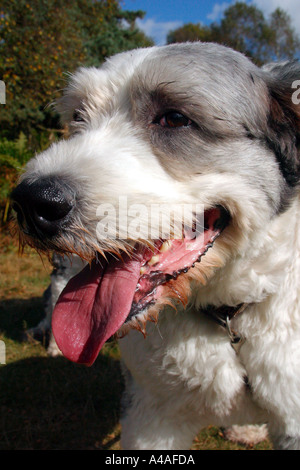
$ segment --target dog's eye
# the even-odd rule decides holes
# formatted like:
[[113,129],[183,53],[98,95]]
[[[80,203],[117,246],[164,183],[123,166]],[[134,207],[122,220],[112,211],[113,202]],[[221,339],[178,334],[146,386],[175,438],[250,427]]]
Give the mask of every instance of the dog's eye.
[[75,110],[72,117],[73,121],[78,122],[84,122],[84,120],[82,114],[79,110]]
[[189,127],[192,123],[192,121],[188,118],[182,114],[176,111],[170,111],[162,116],[156,121],[160,126],[168,128]]

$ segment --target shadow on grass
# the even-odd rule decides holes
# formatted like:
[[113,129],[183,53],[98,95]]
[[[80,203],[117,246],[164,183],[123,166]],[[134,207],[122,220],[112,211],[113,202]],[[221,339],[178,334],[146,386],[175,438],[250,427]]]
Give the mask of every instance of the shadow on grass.
[[8,338],[19,341],[23,339],[24,332],[28,328],[35,327],[42,319],[45,314],[44,311],[44,301],[42,297],[33,297],[28,299],[20,298],[16,298],[0,300],[0,331]]
[[92,367],[75,364],[62,357],[36,357],[38,351],[34,348],[30,357],[22,358],[22,348],[28,348],[28,344],[22,342],[26,328],[35,327],[43,317],[43,298],[35,297],[30,299],[14,298],[0,301],[0,331],[10,342],[8,348],[16,351],[16,360],[5,365],[0,365],[0,450],[37,449],[104,449],[120,438],[116,433],[118,428],[120,399],[123,387],[118,357],[113,345],[106,345]]
[[0,366],[0,450],[35,449],[106,449],[109,443],[103,446],[102,441],[109,435],[113,441],[118,439],[118,435],[114,435],[114,430],[119,420],[119,404],[123,387],[118,360],[101,354],[91,368],[71,363],[62,357],[54,358],[35,357]]
[[[119,413],[123,382],[120,371],[119,356],[116,343],[107,343],[91,368],[72,363],[64,358],[36,357],[36,350],[30,351],[31,356],[5,365],[0,365],[0,450],[20,450],[25,449],[40,450],[70,450],[117,449],[119,438]],[[17,358],[24,357],[23,345],[20,341],[25,329],[36,326],[43,316],[43,298],[36,297],[29,299],[13,299],[0,301],[0,331],[12,342],[8,345],[18,351]],[[200,434],[194,445],[193,449],[245,449],[245,446],[232,445],[220,438],[220,429],[211,427]],[[271,449],[269,444],[263,444],[262,450]],[[42,354],[46,354],[43,347]]]

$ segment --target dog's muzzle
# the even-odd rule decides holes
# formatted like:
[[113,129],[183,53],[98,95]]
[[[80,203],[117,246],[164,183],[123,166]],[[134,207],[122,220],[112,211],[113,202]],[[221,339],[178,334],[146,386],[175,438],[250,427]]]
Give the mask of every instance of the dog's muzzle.
[[70,186],[54,177],[44,177],[35,182],[22,181],[14,190],[11,195],[12,207],[16,212],[19,225],[23,232],[27,235],[41,239],[45,237],[53,237],[59,234],[62,229],[66,226],[70,219],[75,206],[75,195]]

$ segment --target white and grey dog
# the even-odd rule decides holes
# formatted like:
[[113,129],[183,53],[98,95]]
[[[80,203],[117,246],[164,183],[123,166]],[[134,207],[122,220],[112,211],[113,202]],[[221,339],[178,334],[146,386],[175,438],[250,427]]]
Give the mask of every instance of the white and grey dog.
[[[300,213],[298,184],[300,177],[300,113],[295,85],[300,78],[300,64],[292,62],[258,68],[242,55],[220,45],[194,43],[149,48],[122,53],[110,59],[100,68],[82,68],[71,77],[70,83],[57,105],[63,120],[70,127],[71,137],[55,144],[31,161],[12,196],[24,241],[42,250],[78,254],[90,263],[65,287],[54,310],[52,326],[59,347],[70,360],[91,364],[106,340],[115,333],[119,335],[126,385],[122,423],[122,447],[128,449],[188,449],[198,429],[209,424],[222,425],[267,422],[275,448],[299,449],[300,444]],[[157,207],[175,207],[171,235],[165,238],[159,217],[146,218]],[[130,223],[136,223],[137,210],[144,223],[140,235],[127,230]],[[126,199],[127,207],[135,209],[114,224],[114,217]],[[179,208],[188,208],[190,224],[180,223]],[[203,224],[199,225],[196,207],[204,207]]]

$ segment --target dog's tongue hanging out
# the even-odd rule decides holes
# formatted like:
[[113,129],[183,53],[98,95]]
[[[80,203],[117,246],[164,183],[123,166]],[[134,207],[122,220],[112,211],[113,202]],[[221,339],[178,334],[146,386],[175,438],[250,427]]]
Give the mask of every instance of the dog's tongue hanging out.
[[54,310],[52,320],[52,329],[57,343],[63,354],[70,360],[81,363],[92,364],[106,340],[114,334],[124,323],[131,308],[135,291],[140,274],[141,260],[130,259],[125,254],[122,261],[109,257],[109,263],[101,264],[93,262],[91,267],[87,266],[77,275],[71,279],[61,295]]
[[168,241],[164,243],[160,241],[155,244],[154,252],[148,248],[138,248],[132,257],[126,254],[122,254],[122,260],[110,255],[100,263],[95,261],[86,267],[70,281],[60,296],[53,313],[52,320],[52,330],[58,346],[64,355],[69,359],[73,361],[90,365],[94,362],[101,348],[107,339],[114,335],[127,319],[143,310],[151,302],[155,300],[159,286],[176,277],[188,269],[204,255],[209,247],[228,222],[228,217],[224,216],[222,209],[215,208],[205,212],[205,231],[200,235],[192,238],[186,235],[184,239]]

